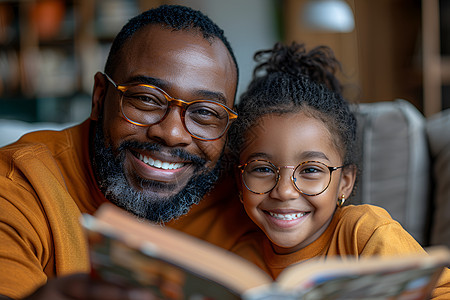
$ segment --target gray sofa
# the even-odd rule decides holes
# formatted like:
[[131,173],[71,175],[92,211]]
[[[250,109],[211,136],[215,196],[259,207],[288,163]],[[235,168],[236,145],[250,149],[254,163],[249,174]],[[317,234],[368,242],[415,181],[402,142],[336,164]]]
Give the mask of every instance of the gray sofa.
[[[367,203],[381,206],[385,208],[424,246],[441,244],[450,247],[450,110],[446,111],[427,119],[410,103],[402,100],[357,105],[355,110],[358,118],[358,134],[362,151],[361,162],[362,170],[355,193],[349,202],[354,204]],[[71,124],[57,124],[45,123],[33,124],[17,121],[0,120],[0,146],[13,142],[25,132],[38,129],[56,129],[66,127]]]
[[400,222],[423,246],[434,245],[445,245],[450,247],[450,110],[444,111],[427,119],[409,102],[402,100],[357,105],[356,109],[358,121],[358,127],[362,157],[361,162],[362,171],[359,177],[359,182],[353,198],[353,203],[369,203],[386,208],[396,220]]

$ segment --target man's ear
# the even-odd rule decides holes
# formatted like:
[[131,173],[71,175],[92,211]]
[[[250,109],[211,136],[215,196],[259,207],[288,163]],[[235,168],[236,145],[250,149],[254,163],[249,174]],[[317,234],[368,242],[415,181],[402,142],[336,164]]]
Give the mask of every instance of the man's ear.
[[242,195],[243,184],[242,180],[241,171],[236,167],[234,167],[234,172],[235,182],[238,190],[238,194],[240,202],[243,203],[243,193]]
[[234,175],[236,183],[237,186],[240,191],[242,188],[242,182],[241,171],[236,166],[232,169],[234,169]]
[[105,99],[107,87],[108,82],[107,82],[105,77],[101,72],[97,72],[94,77],[94,85],[92,97],[92,105],[90,118],[97,121],[99,117],[103,110],[103,107]]
[[343,168],[340,182],[338,198],[342,195],[345,195],[345,198],[349,198],[352,193],[352,192],[355,182],[357,174],[357,168],[354,164]]

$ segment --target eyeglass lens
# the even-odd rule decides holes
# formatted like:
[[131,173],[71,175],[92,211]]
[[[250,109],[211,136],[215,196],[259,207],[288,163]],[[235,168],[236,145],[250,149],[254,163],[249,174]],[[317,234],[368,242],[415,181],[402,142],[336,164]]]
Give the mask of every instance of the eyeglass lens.
[[[169,103],[164,93],[156,87],[144,86],[139,85],[130,87],[123,92],[122,103],[122,111],[125,117],[134,122],[144,125],[151,125],[159,122],[165,115],[169,107]],[[207,101],[195,101],[187,105],[184,117],[185,127],[192,135],[204,139],[215,139],[221,136],[227,128],[229,119],[227,110],[220,105]]]
[[[292,176],[292,180],[297,189],[302,193],[308,195],[314,195],[322,193],[328,186],[330,181],[331,175],[329,168],[323,163],[311,161],[299,164],[294,170]],[[277,167],[276,167],[270,162],[262,160],[256,160],[248,163],[243,170],[243,182],[250,191],[261,194],[269,192],[277,185],[280,175]]]

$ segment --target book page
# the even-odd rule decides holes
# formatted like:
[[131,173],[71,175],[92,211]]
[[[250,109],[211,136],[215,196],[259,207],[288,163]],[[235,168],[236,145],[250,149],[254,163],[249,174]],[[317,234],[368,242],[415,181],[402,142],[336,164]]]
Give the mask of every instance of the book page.
[[416,254],[391,257],[373,257],[350,260],[329,259],[324,261],[310,261],[306,263],[292,266],[284,271],[277,280],[281,289],[290,291],[294,294],[303,294],[305,299],[390,299],[402,297],[401,299],[428,299],[444,267],[450,264],[450,252],[444,247],[436,247],[428,250],[428,254]]
[[[100,232],[121,241],[127,247],[136,249],[147,256],[156,258],[189,271],[196,275],[216,282],[239,294],[254,287],[272,283],[272,279],[255,265],[230,252],[195,238],[169,228],[153,225],[146,221],[140,221],[135,217],[112,205],[107,205],[100,208],[96,214],[96,220],[91,216],[84,216],[84,226],[92,231]],[[129,266],[135,266],[128,262]],[[140,261],[140,265],[145,263]]]
[[[114,237],[114,233],[100,232],[96,229],[92,230],[88,230],[88,238],[90,246],[91,262],[92,269],[91,274],[94,278],[98,278],[120,286],[133,287],[139,287],[151,290],[156,299],[205,299],[228,300],[240,299],[240,295],[234,292],[226,287],[183,268],[161,259],[157,252],[152,244],[143,243],[140,249],[132,248],[125,242]],[[86,223],[90,223],[87,227],[92,227],[92,221],[85,220]]]

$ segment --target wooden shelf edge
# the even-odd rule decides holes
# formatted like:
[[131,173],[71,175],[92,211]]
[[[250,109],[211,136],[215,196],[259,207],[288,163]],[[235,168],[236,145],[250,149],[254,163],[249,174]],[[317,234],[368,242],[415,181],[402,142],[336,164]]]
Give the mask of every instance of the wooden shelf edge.
[[441,79],[443,84],[450,84],[450,56],[442,56],[441,59]]

